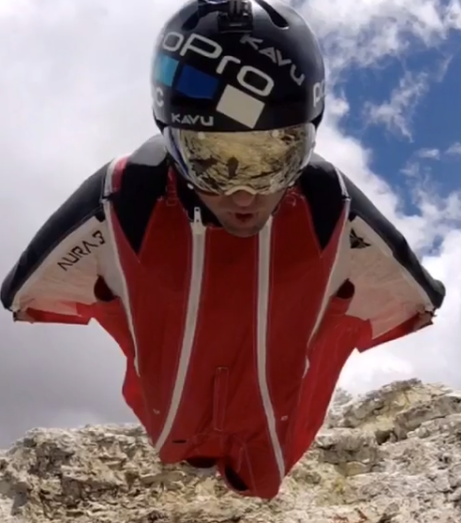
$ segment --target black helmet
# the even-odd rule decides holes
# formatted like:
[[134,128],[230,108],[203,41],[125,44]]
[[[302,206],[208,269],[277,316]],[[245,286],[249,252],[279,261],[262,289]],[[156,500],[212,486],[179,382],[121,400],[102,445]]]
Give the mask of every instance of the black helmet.
[[324,114],[325,70],[322,55],[315,35],[301,16],[289,6],[277,0],[190,0],[166,22],[156,43],[152,62],[151,83],[154,119],[166,138],[167,147],[183,176],[199,189],[219,192],[246,187],[258,192],[272,192],[292,184],[309,158],[315,141],[315,132]]

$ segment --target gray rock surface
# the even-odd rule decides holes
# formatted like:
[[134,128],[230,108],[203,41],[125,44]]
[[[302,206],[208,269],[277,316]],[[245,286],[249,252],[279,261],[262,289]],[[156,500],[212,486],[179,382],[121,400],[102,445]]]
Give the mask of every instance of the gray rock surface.
[[424,384],[416,379],[391,384],[357,399],[338,390],[323,428],[311,448],[285,481],[278,497],[269,502],[241,497],[231,492],[217,478],[198,474],[187,465],[165,466],[160,464],[142,429],[137,426],[94,426],[71,430],[33,430],[8,450],[0,453],[0,523],[307,523],[461,523],[461,395],[443,386]]

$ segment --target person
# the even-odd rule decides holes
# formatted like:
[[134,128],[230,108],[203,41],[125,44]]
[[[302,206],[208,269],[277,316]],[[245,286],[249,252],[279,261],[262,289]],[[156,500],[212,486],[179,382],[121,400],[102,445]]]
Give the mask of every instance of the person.
[[269,500],[277,495],[288,473],[309,449],[323,422],[342,368],[355,348],[362,352],[430,325],[445,296],[445,287],[425,270],[402,235],[343,172],[314,152],[316,134],[325,112],[325,67],[318,41],[310,27],[294,9],[275,0],[188,0],[166,22],[155,44],[151,71],[152,111],[159,133],[150,137],[130,154],[108,161],[85,181],[41,227],[3,282],[0,299],[15,321],[81,324],[96,320],[120,346],[126,358],[126,372],[122,396],[139,419],[163,463],[187,463],[196,468],[212,466],[230,491]]

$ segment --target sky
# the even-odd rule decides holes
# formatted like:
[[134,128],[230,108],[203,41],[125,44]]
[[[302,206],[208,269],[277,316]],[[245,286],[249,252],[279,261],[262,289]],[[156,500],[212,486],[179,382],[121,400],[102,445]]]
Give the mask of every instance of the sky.
[[[461,388],[461,271],[456,268],[461,258],[461,103],[461,0],[296,0],[295,4],[319,36],[328,69],[328,97],[326,117],[319,132],[317,151],[347,174],[401,231],[432,275],[445,282],[448,294],[432,328],[350,358],[341,376],[340,385],[355,394],[372,389],[394,380],[413,377]],[[0,156],[2,160],[0,280],[4,277],[42,223],[83,180],[109,159],[131,151],[156,131],[150,113],[149,69],[152,47],[161,25],[182,1],[146,0],[0,0]],[[135,421],[120,396],[125,364],[120,350],[98,326],[79,327],[12,323],[11,314],[1,309],[0,314],[0,448],[8,445],[32,427],[68,427],[95,423]]]

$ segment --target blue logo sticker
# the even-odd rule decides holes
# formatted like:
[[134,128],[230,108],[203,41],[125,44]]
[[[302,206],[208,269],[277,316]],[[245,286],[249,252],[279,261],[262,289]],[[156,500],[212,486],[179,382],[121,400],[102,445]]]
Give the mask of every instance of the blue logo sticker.
[[176,71],[179,64],[179,61],[172,58],[167,55],[163,54],[159,54],[155,65],[154,76],[155,80],[160,82],[169,87],[173,86],[173,82]]
[[176,90],[192,98],[211,99],[214,97],[218,87],[218,79],[195,68],[185,64],[182,69],[176,86]]
[[168,87],[174,86],[175,90],[191,98],[200,99],[213,99],[218,89],[219,83],[219,79],[186,64],[182,65],[178,78],[175,82],[179,65],[179,61],[165,54],[159,54],[154,69],[154,79]]

